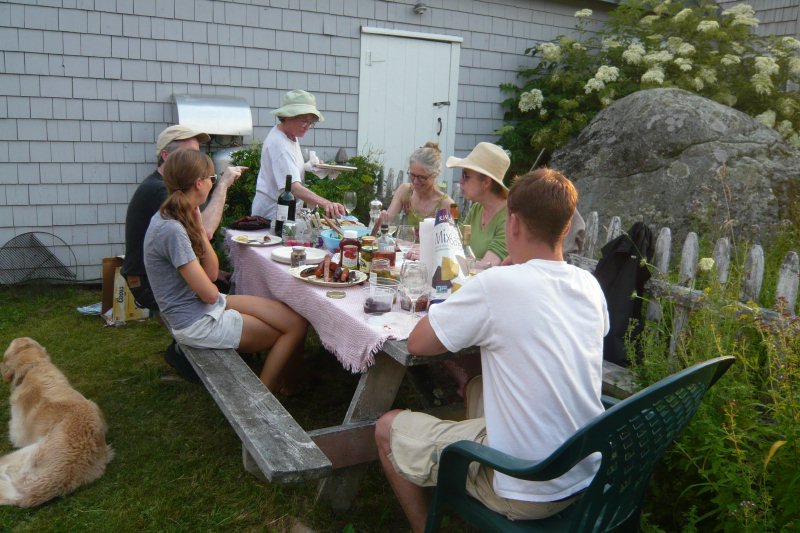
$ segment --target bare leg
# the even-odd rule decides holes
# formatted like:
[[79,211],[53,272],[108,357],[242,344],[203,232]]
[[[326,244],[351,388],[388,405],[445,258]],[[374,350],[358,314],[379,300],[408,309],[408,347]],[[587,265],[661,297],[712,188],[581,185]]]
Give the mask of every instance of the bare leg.
[[282,370],[293,356],[300,356],[300,348],[305,338],[308,322],[283,303],[255,296],[236,295],[228,297],[228,308],[235,309],[242,314],[244,324],[239,349],[245,352],[269,351],[266,361],[259,377],[269,390],[274,392],[279,390]]
[[379,459],[388,480],[401,506],[415,533],[423,532],[427,517],[429,503],[428,492],[422,487],[416,485],[402,477],[395,469],[388,457],[390,450],[390,433],[392,421],[402,410],[392,410],[385,414],[377,421],[375,433]]

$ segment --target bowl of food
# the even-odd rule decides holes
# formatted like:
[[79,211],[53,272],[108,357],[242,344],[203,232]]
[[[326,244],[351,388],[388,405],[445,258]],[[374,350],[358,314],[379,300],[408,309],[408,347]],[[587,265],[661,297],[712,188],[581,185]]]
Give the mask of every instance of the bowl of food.
[[[335,230],[329,228],[321,231],[320,235],[326,248],[333,253],[338,250],[342,236]],[[370,229],[366,227],[349,225],[342,228],[345,231],[351,230],[356,231],[358,239],[359,238],[370,233]]]

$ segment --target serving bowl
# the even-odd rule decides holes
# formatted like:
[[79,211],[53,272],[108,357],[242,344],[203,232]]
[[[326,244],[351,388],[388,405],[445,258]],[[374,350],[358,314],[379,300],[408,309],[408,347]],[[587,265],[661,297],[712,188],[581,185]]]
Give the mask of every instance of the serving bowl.
[[[342,238],[335,230],[329,228],[321,231],[320,235],[326,248],[333,253],[339,249],[339,244]],[[348,226],[341,228],[345,231],[352,230],[356,231],[359,238],[370,233],[370,229],[366,227],[356,226]]]

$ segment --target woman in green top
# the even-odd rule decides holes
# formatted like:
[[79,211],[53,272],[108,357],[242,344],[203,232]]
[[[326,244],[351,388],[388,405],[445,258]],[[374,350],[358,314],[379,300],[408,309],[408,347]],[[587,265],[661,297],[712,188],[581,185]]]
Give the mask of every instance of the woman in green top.
[[471,234],[470,245],[478,261],[475,269],[480,270],[500,264],[508,254],[505,235],[506,202],[508,190],[502,181],[510,164],[510,159],[503,149],[491,143],[480,142],[466,158],[461,159],[453,157],[448,158],[446,165],[450,168],[455,167],[462,168],[460,183],[464,197],[474,203],[461,224],[471,225]]
[[437,189],[435,181],[441,170],[441,152],[437,143],[428,142],[423,146],[417,149],[410,155],[408,172],[409,182],[401,184],[395,192],[392,201],[387,210],[382,211],[379,223],[388,223],[389,220],[402,213],[405,218],[404,224],[413,226],[418,232],[420,221],[427,217],[433,217],[438,210],[448,208],[453,201],[447,194]]

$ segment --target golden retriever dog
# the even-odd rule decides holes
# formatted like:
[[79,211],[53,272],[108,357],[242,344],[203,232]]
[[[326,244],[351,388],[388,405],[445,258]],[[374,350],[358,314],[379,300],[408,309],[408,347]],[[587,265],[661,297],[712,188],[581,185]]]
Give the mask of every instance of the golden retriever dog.
[[106,465],[113,457],[113,451],[105,442],[106,425],[100,410],[95,403],[85,398],[70,385],[67,379],[51,361],[45,349],[32,338],[23,337],[13,340],[5,352],[0,368],[4,381],[11,386],[9,436],[11,442],[18,450],[0,458],[0,505],[14,505],[22,507],[33,507],[59,496],[64,496],[81,486],[97,479],[104,473]]

